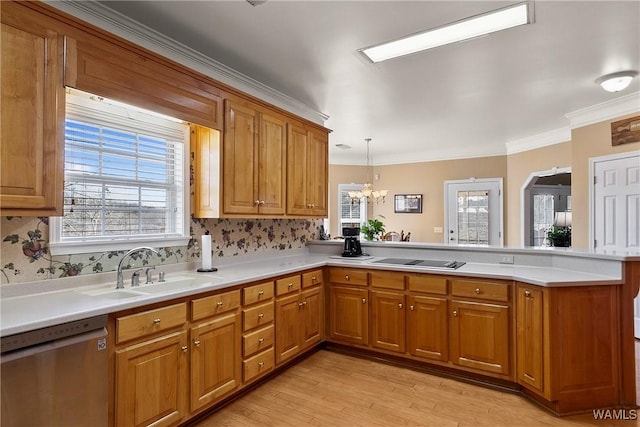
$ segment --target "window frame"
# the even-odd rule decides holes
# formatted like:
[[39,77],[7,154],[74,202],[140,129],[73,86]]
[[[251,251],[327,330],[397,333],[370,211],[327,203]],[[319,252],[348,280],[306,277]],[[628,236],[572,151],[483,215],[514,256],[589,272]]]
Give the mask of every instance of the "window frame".
[[[338,235],[342,235],[343,222],[344,223],[349,221],[343,221],[342,212],[342,198],[341,196],[343,192],[354,191],[362,190],[363,184],[356,184],[352,183],[350,184],[338,184],[338,190],[337,194],[338,204],[338,216],[337,214],[338,222],[338,226],[337,230]],[[364,196],[360,201],[360,213],[361,219],[357,226],[361,227],[364,222],[366,222],[368,213],[367,204],[367,200]]]
[[[190,169],[189,165],[190,153],[190,133],[187,125],[184,133],[181,172],[182,170],[182,221],[176,222],[176,232],[170,234],[122,236],[114,237],[99,236],[97,237],[75,238],[68,240],[62,240],[62,228],[63,216],[49,217],[49,248],[52,255],[77,254],[126,250],[136,246],[147,245],[163,247],[186,246],[191,238],[189,229],[190,221]],[[139,109],[141,113],[157,114],[145,110]],[[76,101],[78,96],[67,93],[67,97],[72,96]],[[115,109],[123,107],[116,102]],[[135,106],[126,106],[137,110]],[[65,113],[65,122],[67,116]]]

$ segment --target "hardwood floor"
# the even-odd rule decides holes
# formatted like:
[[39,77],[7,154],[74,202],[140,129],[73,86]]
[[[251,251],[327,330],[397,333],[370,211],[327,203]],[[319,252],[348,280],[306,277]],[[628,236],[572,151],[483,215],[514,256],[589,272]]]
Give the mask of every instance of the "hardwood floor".
[[[619,426],[626,427],[639,425],[638,420],[595,420],[592,414],[558,418],[523,397],[392,366],[321,350],[199,423],[197,427],[238,426],[473,426]],[[640,341],[636,341],[637,359],[640,352]],[[640,380],[640,369],[637,374]]]

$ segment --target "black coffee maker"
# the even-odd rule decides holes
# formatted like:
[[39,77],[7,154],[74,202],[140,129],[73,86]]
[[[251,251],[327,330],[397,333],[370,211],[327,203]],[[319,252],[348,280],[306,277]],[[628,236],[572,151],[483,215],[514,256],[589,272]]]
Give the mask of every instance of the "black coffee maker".
[[342,232],[344,239],[344,247],[342,255],[344,257],[353,257],[362,256],[362,251],[360,242],[359,238],[360,232],[360,227],[343,227]]

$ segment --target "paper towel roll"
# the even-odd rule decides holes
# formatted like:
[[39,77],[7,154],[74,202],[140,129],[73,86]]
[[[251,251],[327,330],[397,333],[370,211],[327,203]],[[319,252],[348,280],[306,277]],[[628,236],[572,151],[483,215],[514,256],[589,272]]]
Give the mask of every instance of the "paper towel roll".
[[212,265],[211,252],[211,235],[202,235],[202,243],[201,247],[202,257],[202,269],[211,269]]

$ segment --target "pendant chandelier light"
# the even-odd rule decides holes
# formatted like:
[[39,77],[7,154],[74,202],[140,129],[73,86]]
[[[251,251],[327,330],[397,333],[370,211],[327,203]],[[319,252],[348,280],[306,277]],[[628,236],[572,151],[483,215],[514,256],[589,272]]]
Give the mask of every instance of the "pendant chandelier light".
[[[359,203],[363,199],[361,198],[366,198],[369,204],[373,199],[378,204],[381,200],[384,204],[388,190],[374,190],[372,182],[372,179],[367,178],[367,182],[364,184],[362,189],[357,191],[349,191],[348,193],[351,200],[352,204]],[[372,138],[367,138],[365,139],[367,146],[367,175],[368,173],[373,171],[372,166],[370,166],[369,145]],[[373,178],[373,174],[371,173],[371,178]]]

